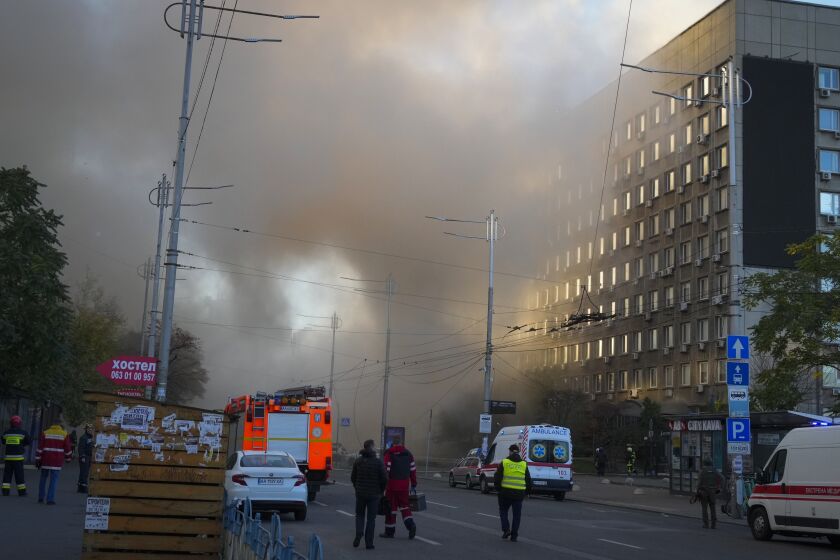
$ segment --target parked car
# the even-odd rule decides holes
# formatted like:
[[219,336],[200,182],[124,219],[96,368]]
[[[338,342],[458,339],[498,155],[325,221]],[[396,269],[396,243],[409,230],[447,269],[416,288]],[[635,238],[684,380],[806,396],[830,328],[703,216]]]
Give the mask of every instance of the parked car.
[[305,520],[307,513],[307,483],[294,458],[288,452],[238,451],[229,458],[226,468],[225,488],[227,495],[228,503],[250,499],[254,510],[282,512],[293,512],[297,521]]
[[478,457],[474,456],[467,456],[459,461],[449,472],[449,486],[454,487],[458,484],[464,484],[468,490],[479,483],[479,475],[480,461]]

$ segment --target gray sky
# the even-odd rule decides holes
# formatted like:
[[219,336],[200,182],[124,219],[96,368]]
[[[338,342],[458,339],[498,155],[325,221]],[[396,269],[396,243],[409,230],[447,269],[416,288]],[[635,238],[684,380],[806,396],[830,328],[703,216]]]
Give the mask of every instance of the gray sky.
[[[508,231],[498,248],[498,269],[528,275],[538,272],[542,231],[537,220],[555,164],[560,113],[616,78],[628,2],[607,0],[366,2],[283,2],[284,13],[319,14],[321,20],[274,23],[237,15],[232,34],[283,37],[282,45],[228,43],[189,185],[202,186],[236,183],[236,190],[188,194],[186,201],[213,200],[213,206],[183,209],[183,216],[210,223],[477,267],[486,267],[486,243],[442,236],[443,227],[422,217],[431,213],[480,219],[495,207]],[[145,199],[162,172],[172,174],[184,57],[184,41],[162,25],[163,2],[152,0],[5,1],[0,27],[0,166],[28,165],[36,178],[48,185],[44,203],[64,215],[63,241],[70,259],[66,282],[74,286],[88,269],[119,301],[131,326],[139,325],[144,286],[135,269],[153,250],[157,211]],[[375,363],[384,353],[384,305],[372,298],[311,284],[204,270],[182,272],[176,298],[176,319],[203,339],[210,380],[205,406],[222,406],[225,396],[275,388],[329,373],[329,336],[324,332],[296,333],[297,347],[289,346],[289,331],[212,326],[187,322],[302,328],[311,320],[297,314],[326,316],[336,310],[343,319],[336,370],[343,371],[368,358],[368,375],[358,384],[356,371],[346,375],[338,393],[343,416],[355,411],[365,429],[377,422],[381,385]],[[399,287],[396,300],[458,316],[395,304],[392,327],[399,333],[435,333],[439,336],[395,335],[392,354],[398,357],[481,340],[483,306],[407,296],[414,294],[480,302],[486,298],[485,274],[184,223],[181,249],[232,264],[182,256],[183,264],[257,274],[254,269],[330,284],[349,284],[338,276],[380,278],[393,271]],[[716,6],[717,0],[635,0],[626,57],[636,61]],[[392,424],[412,423],[458,379],[423,385],[394,381]],[[189,134],[188,157],[192,155],[222,43],[216,44]],[[529,282],[500,276],[496,303],[522,307]],[[197,84],[211,39],[197,42],[192,83]],[[241,0],[239,8],[278,12],[277,2]],[[462,368],[403,379],[437,381]],[[458,389],[481,391],[478,372]],[[401,370],[420,375],[429,365]],[[468,337],[444,337],[461,328]],[[205,30],[215,22],[208,11]]]

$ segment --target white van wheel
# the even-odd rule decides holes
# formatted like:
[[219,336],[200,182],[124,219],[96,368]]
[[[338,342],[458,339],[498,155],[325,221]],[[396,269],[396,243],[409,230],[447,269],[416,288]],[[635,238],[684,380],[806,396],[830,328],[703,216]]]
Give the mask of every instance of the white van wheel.
[[455,479],[453,474],[451,472],[449,475],[449,481],[448,479],[449,486],[454,488],[456,485]]
[[466,475],[465,480],[465,485],[467,489],[471,489],[473,486],[470,475]]
[[486,479],[486,477],[482,476],[480,480],[480,489],[482,494],[489,494],[490,490],[489,485]]
[[763,507],[757,507],[749,512],[749,523],[754,539],[764,541],[772,539],[773,534],[766,511]]

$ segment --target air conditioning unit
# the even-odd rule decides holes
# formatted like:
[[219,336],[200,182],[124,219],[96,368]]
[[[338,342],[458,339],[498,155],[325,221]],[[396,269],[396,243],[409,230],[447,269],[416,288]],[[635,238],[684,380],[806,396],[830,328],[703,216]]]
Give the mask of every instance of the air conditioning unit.
[[676,190],[677,192],[677,194],[683,194],[685,190],[685,189],[684,185],[679,185]]
[[594,394],[590,394],[589,396],[592,401],[596,400],[596,395]]
[[688,353],[689,349],[689,345],[687,344],[681,344],[681,345],[680,349],[681,353]]
[[721,91],[722,91],[720,86],[712,88],[711,95],[717,97],[718,97],[721,95]]
[[719,295],[718,295],[711,297],[711,303],[714,305],[722,305],[723,303],[723,296]]
[[645,206],[648,208],[651,208],[653,205],[653,200],[648,200],[645,202]]
[[709,182],[709,175],[703,175],[698,178],[698,179],[700,183],[704,183],[704,184]]
[[720,253],[716,253],[712,255],[712,261],[716,263],[719,263],[721,260],[721,255]]
[[823,181],[830,181],[831,179],[831,172],[821,172],[820,175],[820,179]]
[[698,344],[698,348],[700,351],[704,351],[706,348],[706,343],[704,342],[699,342]]
[[666,267],[662,272],[662,277],[667,277],[672,275],[674,271],[674,266],[669,266],[671,267]]
[[680,302],[680,311],[683,312],[687,311],[689,306],[689,303],[687,302]]
[[664,232],[666,236],[672,236],[674,233],[674,229],[672,228],[665,228]]
[[827,98],[831,96],[831,90],[827,88],[821,88],[819,91],[819,95],[823,98]]
[[636,135],[637,139],[640,140],[644,139],[645,135],[645,131],[638,131]]
[[637,248],[641,248],[643,244],[643,241],[641,240],[637,240],[635,241],[635,245]]
[[837,221],[837,216],[833,215],[830,215],[826,216],[826,222],[829,224],[836,225]]
[[702,215],[700,218],[700,222],[703,224],[707,224],[709,220],[709,215],[705,214],[707,215]]
[[677,148],[677,152],[678,154],[682,154],[685,150],[685,147],[683,146],[678,146]]
[[666,388],[664,391],[665,397],[668,398],[672,398],[674,394],[674,392],[672,388]]
[[651,321],[652,319],[652,315],[650,311],[644,313],[644,320],[647,321]]
[[703,393],[705,388],[705,386],[701,384],[698,384],[696,387],[696,392],[699,393]]
[[726,340],[724,339],[720,339],[718,340],[717,341],[717,347],[720,349],[726,348]]
[[711,177],[714,178],[718,178],[720,175],[720,169],[715,169],[711,171]]
[[696,143],[699,144],[705,144],[707,143],[709,139],[709,135],[703,134],[698,134],[696,138]]
[[656,280],[657,276],[657,273],[655,272],[651,272],[649,275],[649,279],[652,281]]
[[671,351],[671,348],[669,347],[664,347],[663,350],[663,355],[666,356],[670,355]]
[[625,216],[625,217],[630,215],[631,210],[629,209],[625,209],[622,211],[622,215]]
[[615,396],[614,393],[610,392],[606,395],[607,400],[611,400],[610,401],[614,400]]
[[608,256],[612,257],[613,256],[615,255],[615,251],[613,249],[609,249],[611,250],[608,250]]
[[639,397],[639,389],[631,389],[630,392],[630,398],[634,399],[638,399]]
[[702,267],[703,263],[703,259],[701,258],[699,258],[695,260],[695,266],[698,267]]
[[612,359],[608,356],[604,356],[603,359],[603,360],[605,364],[609,364],[611,360]]
[[631,359],[634,360],[639,360],[639,354],[634,352],[634,353],[631,354]]

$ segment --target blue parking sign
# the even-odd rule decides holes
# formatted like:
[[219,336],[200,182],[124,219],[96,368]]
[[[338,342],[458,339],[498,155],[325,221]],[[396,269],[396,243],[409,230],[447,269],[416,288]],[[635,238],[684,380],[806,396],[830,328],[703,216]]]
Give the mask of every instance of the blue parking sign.
[[751,427],[749,418],[727,418],[727,443],[738,442],[751,442],[750,429]]
[[744,386],[750,386],[749,371],[749,363],[745,362],[737,362],[727,361],[727,385]]

